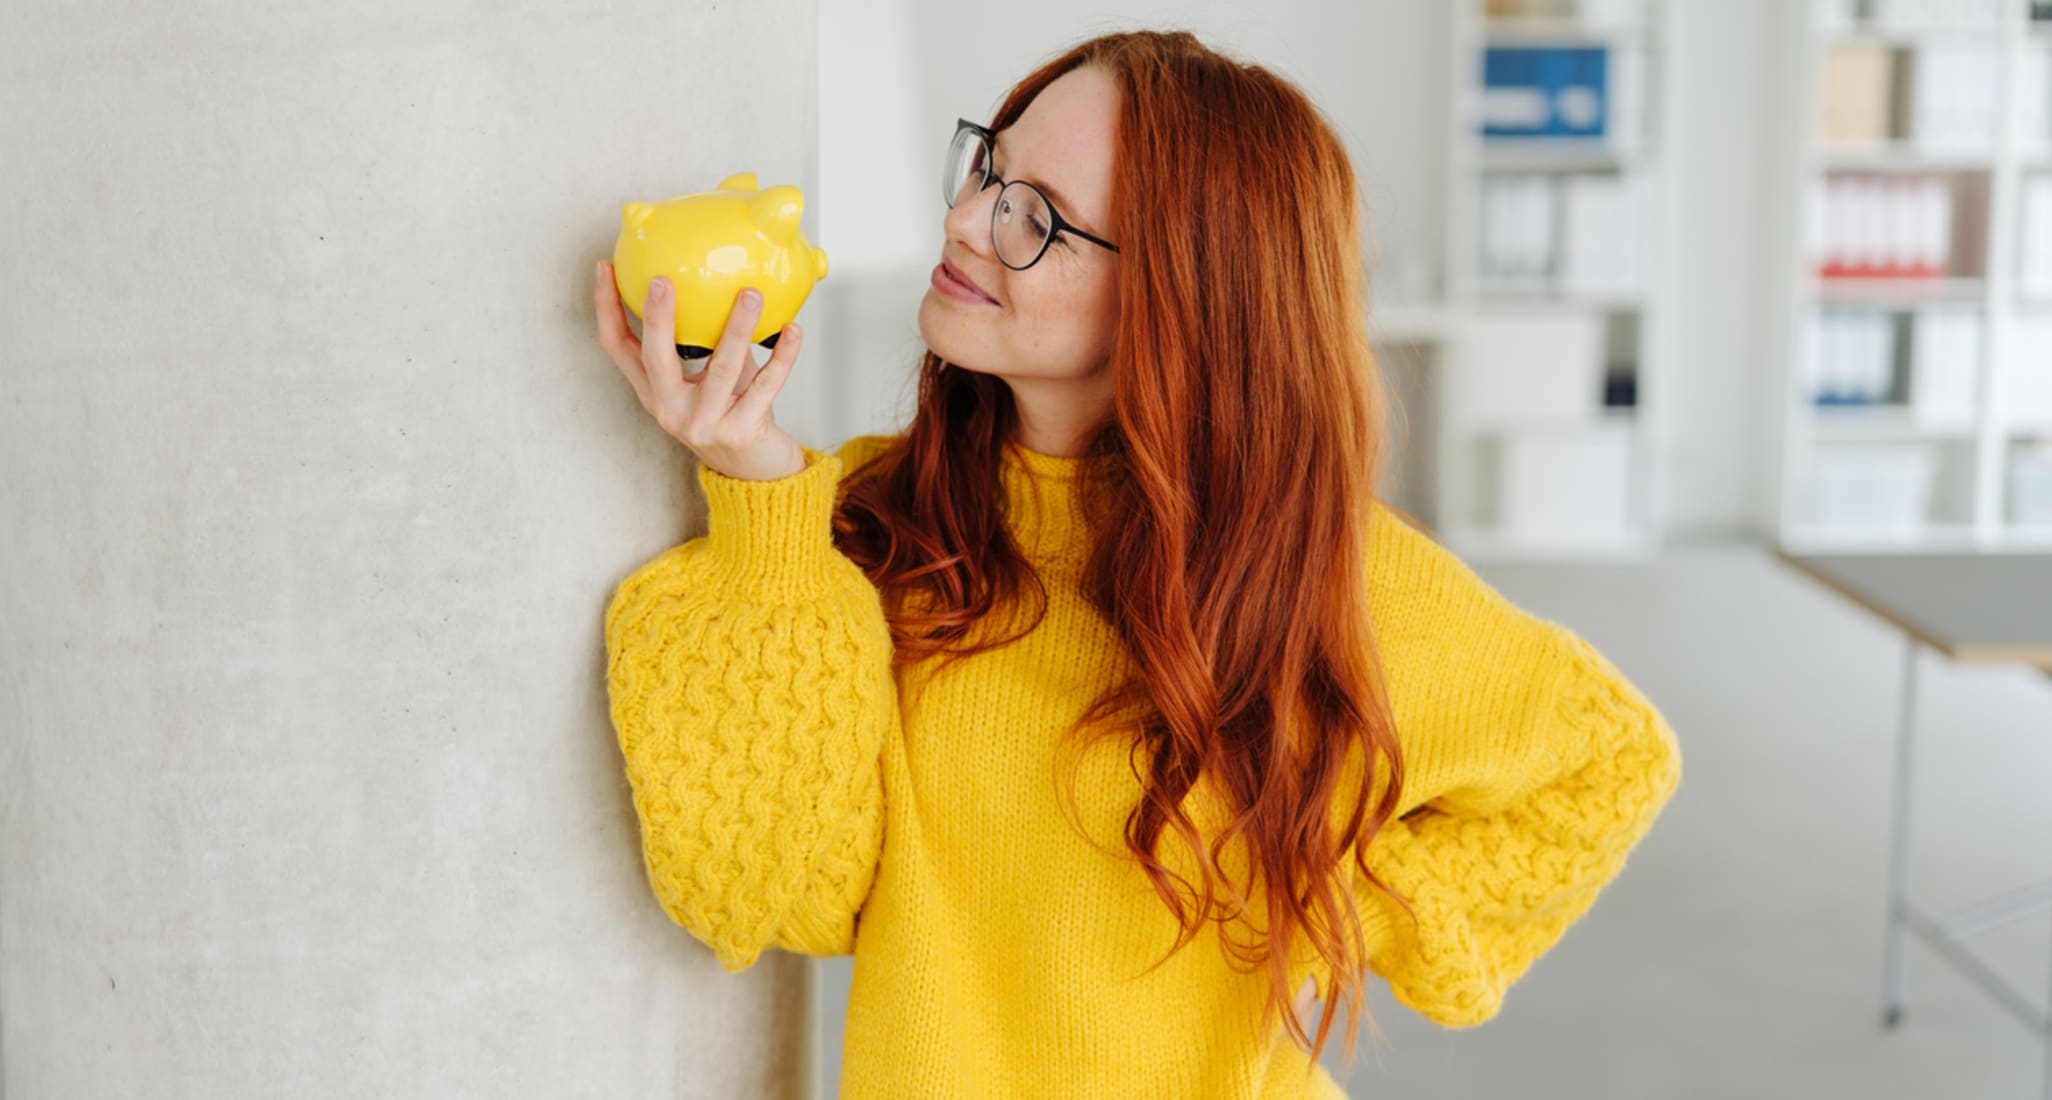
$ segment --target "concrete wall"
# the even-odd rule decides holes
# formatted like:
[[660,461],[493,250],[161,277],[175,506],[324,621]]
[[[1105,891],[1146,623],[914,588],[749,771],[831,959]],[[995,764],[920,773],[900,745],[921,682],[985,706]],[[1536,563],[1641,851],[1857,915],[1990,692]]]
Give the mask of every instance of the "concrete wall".
[[[809,1080],[808,961],[779,953],[732,977],[650,897],[604,692],[603,602],[629,568],[703,529],[690,456],[649,419],[597,342],[589,296],[594,259],[610,255],[622,202],[708,188],[735,170],[818,190],[815,0],[489,6],[382,2],[263,9],[211,0],[171,7],[21,0],[0,48],[0,614],[0,1095],[16,1098],[796,1096]],[[783,416],[807,442],[822,442],[817,404],[796,398]]]

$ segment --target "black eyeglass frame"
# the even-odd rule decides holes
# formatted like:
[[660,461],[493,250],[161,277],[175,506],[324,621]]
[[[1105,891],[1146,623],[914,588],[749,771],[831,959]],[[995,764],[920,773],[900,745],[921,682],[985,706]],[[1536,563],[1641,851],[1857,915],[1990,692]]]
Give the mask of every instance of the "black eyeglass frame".
[[[1003,188],[1015,185],[1025,187],[1033,191],[1050,215],[1051,228],[1034,257],[1025,264],[1015,267],[999,255],[999,260],[1014,270],[1024,270],[1033,266],[1044,254],[1058,233],[1067,232],[1114,252],[1120,251],[1116,245],[1081,229],[1065,219],[1051,200],[1030,182],[1019,180],[1006,181],[997,176],[994,167],[996,134],[989,128],[966,119],[958,119],[958,126],[950,141],[950,148],[965,130],[975,132],[985,143],[988,154],[983,169],[984,179],[976,189],[978,195],[994,181]],[[992,217],[993,241],[997,233],[998,206],[994,205]],[[950,210],[955,204],[955,196],[946,196]]]

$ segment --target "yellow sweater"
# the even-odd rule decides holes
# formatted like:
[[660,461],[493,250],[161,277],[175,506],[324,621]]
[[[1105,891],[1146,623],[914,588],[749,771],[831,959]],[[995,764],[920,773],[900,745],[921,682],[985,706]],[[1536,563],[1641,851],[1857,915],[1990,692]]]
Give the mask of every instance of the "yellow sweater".
[[[611,709],[638,818],[647,877],[664,911],[738,973],[770,946],[813,956],[855,954],[840,1080],[841,1097],[1344,1098],[1343,1090],[1275,1022],[1256,1030],[1268,975],[1233,970],[1217,942],[1217,923],[1144,978],[1176,939],[1176,921],[1136,864],[1093,850],[1064,813],[1051,751],[1058,732],[1125,667],[1118,637],[1077,588],[1087,544],[1068,496],[1023,491],[1091,475],[1081,460],[1008,448],[1002,473],[1015,535],[1049,588],[1048,616],[1029,637],[962,662],[901,709],[915,666],[895,671],[879,592],[832,543],[830,517],[840,480],[889,440],[862,435],[831,454],[806,448],[806,470],[768,483],[734,479],[700,466],[710,533],[660,553],[621,582],[605,613]],[[1496,1015],[1507,990],[1591,906],[1680,783],[1676,736],[1649,700],[1572,630],[1520,611],[1437,544],[1377,503],[1371,561],[1371,610],[1408,770],[1399,810],[1370,847],[1369,864],[1417,906],[1418,929],[1377,890],[1347,874],[1368,934],[1369,964],[1401,1004],[1447,1027],[1470,1027]],[[1121,750],[1085,755],[1075,792],[1092,839],[1115,853],[1139,782]],[[1182,839],[1165,832],[1158,855],[1195,884]],[[1323,975],[1300,945],[1291,990]],[[1244,886],[1245,856],[1227,867]],[[1235,924],[1234,943],[1257,939]]]

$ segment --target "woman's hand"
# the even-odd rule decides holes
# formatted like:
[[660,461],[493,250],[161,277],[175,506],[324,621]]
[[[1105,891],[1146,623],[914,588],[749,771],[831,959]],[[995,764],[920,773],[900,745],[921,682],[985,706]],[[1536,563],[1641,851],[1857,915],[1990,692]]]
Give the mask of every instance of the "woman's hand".
[[726,476],[751,480],[775,480],[804,471],[805,461],[800,443],[774,423],[771,403],[795,364],[802,342],[802,330],[794,321],[782,328],[769,360],[759,367],[753,362],[750,339],[763,309],[759,292],[746,288],[738,297],[706,368],[694,375],[686,375],[675,345],[674,298],[666,278],[652,280],[643,313],[642,339],[629,332],[612,265],[601,260],[596,271],[594,290],[601,344],[627,378],[643,406],[667,433],[691,450],[701,462]]

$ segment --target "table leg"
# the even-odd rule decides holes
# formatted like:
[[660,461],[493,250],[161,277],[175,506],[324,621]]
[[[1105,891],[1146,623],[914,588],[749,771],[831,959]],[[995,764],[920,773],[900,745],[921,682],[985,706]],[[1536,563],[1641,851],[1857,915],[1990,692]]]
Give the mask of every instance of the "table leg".
[[1906,648],[1902,673],[1898,720],[1898,754],[1893,802],[1892,847],[1885,954],[1884,1027],[1897,1027],[1903,1015],[1906,979],[1905,955],[1908,930],[1905,915],[1910,836],[1911,784],[1919,641],[1905,633]]

